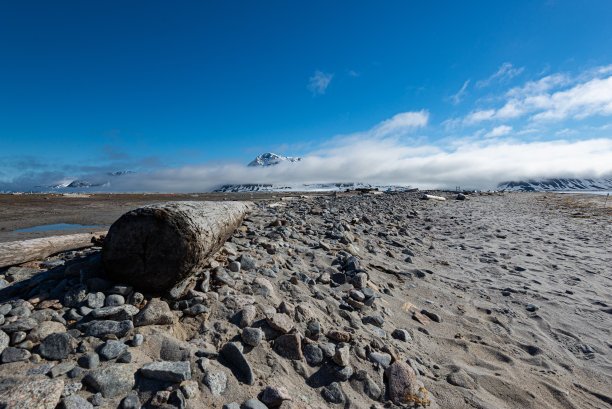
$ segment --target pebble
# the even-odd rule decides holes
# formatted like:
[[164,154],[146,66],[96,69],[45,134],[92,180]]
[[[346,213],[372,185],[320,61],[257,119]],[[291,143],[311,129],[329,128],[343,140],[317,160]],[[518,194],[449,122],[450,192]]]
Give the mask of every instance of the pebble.
[[144,365],[140,370],[141,375],[147,378],[178,383],[187,380],[191,379],[190,363],[185,361],[172,362],[168,361],[160,361],[158,362],[152,362]]
[[240,318],[239,325],[241,328],[253,326],[254,321],[257,313],[256,308],[254,305],[248,305],[242,309],[239,314],[240,314]]
[[120,306],[124,304],[125,304],[125,299],[122,295],[118,294],[109,294],[105,299],[105,306]]
[[351,337],[350,333],[344,331],[332,330],[327,333],[327,337],[338,342],[342,342],[346,343],[350,342],[351,338]]
[[281,405],[284,401],[288,400],[292,400],[291,396],[285,387],[281,386],[272,386],[268,385],[264,390],[261,396],[261,401],[269,407],[276,407]]
[[336,364],[343,367],[349,365],[350,351],[350,346],[345,344],[341,343],[336,346],[334,355],[333,360]]
[[252,368],[244,356],[242,352],[235,343],[229,342],[223,346],[220,352],[221,357],[223,358],[231,365],[240,373],[242,377],[241,381],[249,385],[253,384],[255,380]]
[[117,358],[116,362],[119,363],[130,363],[132,360],[132,355],[130,351],[126,351],[123,353]]
[[75,363],[71,361],[66,361],[58,364],[51,368],[51,369],[49,373],[52,379],[57,377],[65,374],[72,370],[75,366]]
[[131,391],[135,384],[134,372],[132,368],[126,365],[111,365],[103,368],[92,370],[83,378],[83,383],[87,384],[95,391],[101,393],[104,398],[113,398],[117,396],[124,396]]
[[195,381],[186,381],[181,384],[181,390],[183,394],[187,399],[191,399],[196,397],[199,391],[198,383]]
[[341,388],[337,382],[332,382],[327,386],[323,388],[321,393],[323,398],[328,402],[338,404],[344,402],[344,397]]
[[251,256],[247,254],[242,254],[240,258],[240,261],[241,269],[248,270],[252,270],[256,268],[256,260]]
[[227,385],[227,376],[225,372],[221,371],[216,371],[208,370],[205,374],[203,380],[204,384],[209,388],[213,396],[217,397],[221,395],[226,389]]
[[268,409],[268,408],[265,404],[260,401],[256,399],[250,399],[246,401],[242,404],[242,409]]
[[237,261],[233,261],[229,264],[228,268],[230,271],[238,273],[241,269],[241,263]]
[[387,368],[391,363],[392,359],[391,355],[386,353],[381,353],[374,352],[370,353],[369,357],[371,361],[380,365],[384,368]]
[[263,336],[262,331],[257,328],[246,327],[242,331],[241,337],[244,343],[254,347],[258,345],[261,341]]
[[9,363],[21,361],[25,361],[29,359],[31,355],[30,351],[24,349],[12,347],[6,347],[1,355],[1,359],[2,363]]
[[109,360],[113,359],[117,357],[127,350],[128,346],[120,341],[114,340],[109,340],[100,347],[98,351],[99,356],[105,360]]
[[63,400],[64,409],[92,409],[94,406],[83,398],[77,395],[70,395]]
[[295,360],[301,360],[303,356],[301,348],[301,340],[299,334],[286,334],[278,337],[274,342],[274,348],[278,354],[288,359]]
[[323,362],[323,353],[321,349],[317,346],[312,344],[306,344],[303,349],[303,354],[308,364],[312,366],[317,366]]
[[392,337],[399,340],[406,342],[411,342],[412,338],[407,330],[401,329],[395,329],[392,333]]
[[169,305],[165,301],[157,299],[153,299],[135,316],[133,322],[134,326],[161,325],[168,325],[173,323],[174,315],[170,309]]
[[120,407],[122,409],[140,409],[141,407],[141,403],[137,394],[135,391],[131,391],[122,401]]
[[98,367],[100,362],[99,355],[96,353],[93,353],[79,357],[78,362],[79,366],[80,366],[87,369],[94,369]]
[[293,322],[289,316],[283,313],[274,313],[266,318],[266,321],[271,328],[283,334],[287,333],[294,327]]
[[132,346],[136,347],[141,346],[144,340],[144,336],[141,334],[135,334],[132,341]]

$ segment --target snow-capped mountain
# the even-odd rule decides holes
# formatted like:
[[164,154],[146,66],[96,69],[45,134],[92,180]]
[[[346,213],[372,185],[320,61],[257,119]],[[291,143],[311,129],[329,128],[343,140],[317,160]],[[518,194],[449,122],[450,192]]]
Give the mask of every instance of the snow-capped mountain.
[[362,183],[321,183],[317,184],[244,184],[224,185],[214,190],[214,192],[236,193],[241,192],[256,192],[260,193],[271,192],[328,192],[363,189],[374,189],[382,191],[411,191],[415,189],[409,187],[399,186],[381,186]]
[[288,162],[292,163],[301,161],[303,159],[299,157],[289,157],[272,153],[265,153],[258,156],[252,161],[247,165],[251,167],[260,166],[273,166],[283,162]]
[[65,192],[85,191],[91,188],[109,186],[113,178],[136,173],[128,170],[123,170],[121,171],[108,172],[106,174],[94,176],[90,178],[70,178],[54,184],[34,187],[34,190]]
[[515,191],[571,191],[580,190],[589,191],[612,190],[612,178],[602,178],[594,179],[584,178],[580,179],[576,178],[552,178],[548,179],[503,182],[498,185],[498,190]]

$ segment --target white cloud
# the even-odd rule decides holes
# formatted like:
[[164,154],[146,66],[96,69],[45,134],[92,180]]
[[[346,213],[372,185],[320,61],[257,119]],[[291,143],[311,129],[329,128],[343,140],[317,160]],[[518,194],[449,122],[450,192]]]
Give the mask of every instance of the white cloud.
[[370,132],[374,137],[384,137],[403,134],[414,129],[426,126],[429,118],[429,113],[424,110],[414,112],[406,112],[397,114],[391,118],[381,122],[373,128]]
[[349,76],[354,77],[359,77],[360,75],[359,73],[353,70],[349,70],[348,73]]
[[496,127],[484,136],[488,138],[508,135],[513,129],[513,127],[505,125],[501,125],[501,126]]
[[460,90],[455,94],[451,96],[450,95],[450,99],[454,105],[458,105],[462,100],[462,99],[466,92],[466,90],[471,80],[469,79],[464,82],[464,83]]
[[331,81],[334,75],[330,73],[326,73],[317,70],[312,77],[309,78],[309,83],[307,88],[315,95],[320,94],[324,94]]
[[504,62],[497,71],[485,80],[481,80],[476,83],[476,88],[483,88],[490,85],[494,81],[506,82],[519,75],[524,71],[524,67],[515,68],[510,62]]
[[597,69],[591,69],[574,80],[564,74],[556,74],[547,76],[535,81],[529,81],[522,86],[512,88],[505,94],[506,100],[503,106],[497,109],[493,108],[477,110],[470,113],[463,120],[463,125],[470,125],[487,120],[506,120],[526,116],[533,121],[579,119],[597,115],[607,116],[612,115],[612,76],[600,78],[592,76],[612,73],[612,68],[601,67]]

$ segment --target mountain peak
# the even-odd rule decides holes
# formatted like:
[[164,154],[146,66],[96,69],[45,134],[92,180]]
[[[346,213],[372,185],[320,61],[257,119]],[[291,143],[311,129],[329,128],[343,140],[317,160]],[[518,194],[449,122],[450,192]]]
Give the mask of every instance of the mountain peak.
[[269,153],[264,153],[258,156],[252,161],[247,165],[251,167],[260,166],[273,166],[283,162],[298,162],[303,159],[300,157],[290,157],[268,152]]

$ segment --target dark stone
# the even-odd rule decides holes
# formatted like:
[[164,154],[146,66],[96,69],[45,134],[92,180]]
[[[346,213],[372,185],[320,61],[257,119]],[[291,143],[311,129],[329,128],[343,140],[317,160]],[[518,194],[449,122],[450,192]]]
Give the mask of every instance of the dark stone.
[[238,373],[241,379],[240,380],[249,385],[253,384],[255,380],[252,368],[238,347],[233,343],[229,342],[224,345],[220,352],[221,357],[227,361]]
[[338,404],[344,402],[344,397],[341,388],[337,382],[331,382],[328,386],[324,387],[321,393],[323,398],[328,402]]
[[39,354],[43,357],[50,360],[58,360],[65,359],[70,354],[74,347],[74,338],[67,333],[54,333],[47,336],[42,342],[39,347]]

